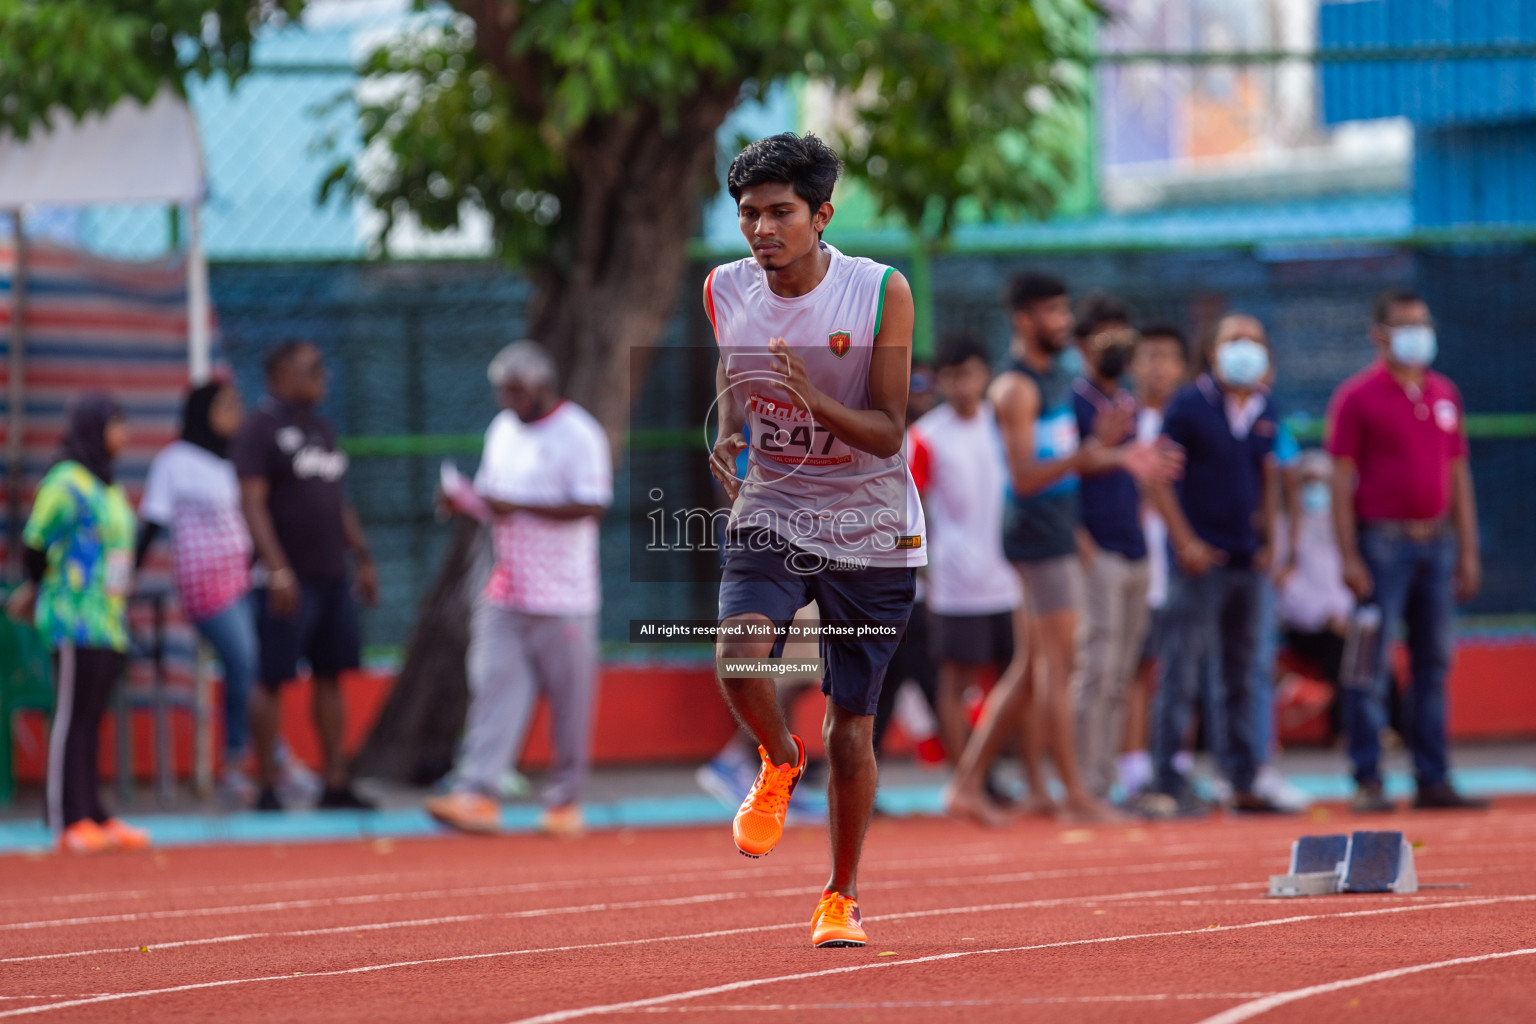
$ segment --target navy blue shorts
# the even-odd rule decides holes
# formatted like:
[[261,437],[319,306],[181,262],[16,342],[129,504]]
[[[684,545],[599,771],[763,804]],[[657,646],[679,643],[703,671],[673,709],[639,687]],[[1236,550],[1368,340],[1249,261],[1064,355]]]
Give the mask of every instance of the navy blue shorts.
[[[894,628],[873,638],[820,640],[821,655],[827,664],[821,688],[838,706],[854,714],[875,715],[885,674],[907,625],[915,597],[917,569],[902,567],[847,568],[815,565],[815,561],[766,530],[727,537],[719,595],[719,621],[747,613],[762,614],[780,628],[787,627],[798,609],[815,599],[822,623],[850,627],[866,624]],[[783,636],[774,645],[773,656],[782,654]]]
[[300,658],[307,660],[314,676],[332,676],[359,667],[361,641],[358,611],[351,590],[351,581],[344,577],[337,579],[300,579],[300,611],[292,618],[278,618],[271,613],[267,591],[263,588],[254,592],[258,610],[257,627],[260,650],[260,681],[265,688],[274,690],[297,676]]

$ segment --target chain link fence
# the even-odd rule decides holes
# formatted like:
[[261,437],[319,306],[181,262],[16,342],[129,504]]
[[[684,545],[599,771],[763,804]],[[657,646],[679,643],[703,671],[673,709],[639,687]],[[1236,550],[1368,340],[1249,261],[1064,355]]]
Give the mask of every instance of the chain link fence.
[[[1468,610],[1486,616],[1536,613],[1536,537],[1526,528],[1536,500],[1536,424],[1530,415],[1529,382],[1536,378],[1536,354],[1520,329],[1536,312],[1536,300],[1522,284],[1536,276],[1536,248],[1524,246],[1453,246],[1426,250],[1403,247],[1215,250],[940,256],[932,266],[937,331],[971,330],[1002,359],[1009,328],[999,300],[1004,282],[1016,269],[1041,266],[1066,278],[1077,293],[1105,290],[1129,300],[1141,320],[1171,320],[1196,337],[1227,310],[1246,310],[1268,324],[1275,353],[1278,401],[1304,439],[1316,443],[1328,397],[1341,380],[1371,360],[1367,325],[1373,293],[1388,286],[1416,286],[1430,302],[1442,331],[1440,368],[1460,384],[1470,417],[1487,575],[1484,592]],[[388,647],[404,643],[449,535],[433,514],[433,491],[441,459],[452,458],[468,473],[477,462],[481,434],[496,410],[484,369],[499,347],[521,336],[529,286],[524,279],[494,264],[479,262],[341,263],[215,265],[211,280],[227,356],[248,396],[260,393],[262,356],[279,339],[301,335],[321,345],[334,372],[328,408],[353,453],[352,493],[380,560],[384,600],[366,621],[369,643]],[[643,497],[654,486],[706,507],[715,500],[706,469],[703,428],[713,396],[711,333],[695,299],[708,262],[692,265],[663,347],[692,350],[655,361],[648,378],[636,383],[630,442],[616,478],[616,504],[603,523],[604,640],[616,646],[628,635],[628,620],[650,616],[709,618],[714,613],[713,555],[700,554],[697,582],[635,582],[630,575],[631,538],[649,529]]]

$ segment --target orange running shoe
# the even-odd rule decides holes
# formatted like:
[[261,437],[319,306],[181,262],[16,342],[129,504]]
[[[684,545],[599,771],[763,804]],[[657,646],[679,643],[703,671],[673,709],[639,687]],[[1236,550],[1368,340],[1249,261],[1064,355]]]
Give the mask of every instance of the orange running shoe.
[[150,835],[145,829],[132,826],[120,819],[114,817],[101,824],[99,828],[107,838],[112,848],[119,850],[140,850],[148,848],[151,844]]
[[61,852],[80,854],[92,854],[104,852],[112,849],[112,841],[99,825],[91,819],[83,819],[65,828],[59,837],[58,844]]
[[813,932],[812,937],[813,946],[817,948],[848,947],[863,947],[868,938],[862,927],[860,911],[857,901],[832,890],[825,890],[812,919]]
[[803,741],[797,736],[793,736],[798,752],[798,763],[793,766],[787,764],[775,766],[771,762],[765,749],[758,747],[762,766],[752,787],[733,820],[733,836],[740,853],[755,858],[768,854],[782,837],[789,800],[805,768],[806,756]]
[[585,833],[585,824],[580,805],[570,804],[561,807],[547,808],[541,813],[539,824],[541,831],[553,837],[568,839],[582,837]]
[[498,803],[482,794],[467,792],[455,792],[428,799],[424,805],[427,812],[437,821],[462,831],[480,834],[494,834],[500,831],[500,819]]

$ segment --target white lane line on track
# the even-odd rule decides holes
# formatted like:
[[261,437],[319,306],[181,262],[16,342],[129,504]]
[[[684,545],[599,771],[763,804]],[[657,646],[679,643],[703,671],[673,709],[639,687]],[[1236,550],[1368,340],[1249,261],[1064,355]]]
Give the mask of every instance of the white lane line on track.
[[345,876],[282,880],[270,882],[210,885],[159,890],[142,889],[54,895],[50,896],[0,898],[0,904],[23,903],[31,905],[46,904],[67,905],[114,900],[163,899],[177,895],[190,894],[245,893],[321,887],[328,885],[371,884],[396,881],[409,876],[397,873],[385,874]]
[[[613,904],[593,904],[580,907],[553,908],[536,912],[518,911],[454,915],[318,928],[250,933],[148,944],[150,951],[262,939],[275,939],[389,930],[512,918],[612,909]],[[1210,885],[1102,895],[1083,898],[1069,897],[1024,901],[1007,905],[1011,909],[1072,904],[1084,898],[1099,903],[1247,887],[1243,885]],[[116,947],[23,956],[0,959],[0,964],[72,958],[104,954],[141,953],[144,946]],[[780,890],[756,891],[749,895],[760,897],[815,894],[813,887]],[[548,949],[533,948],[521,951],[527,953],[560,951],[611,946],[612,941],[578,946],[567,945]],[[932,915],[933,910],[870,916],[870,921]],[[712,935],[741,934],[759,929],[747,928],[708,933]],[[630,942],[651,942],[674,941],[669,936],[625,941]],[[799,921],[781,925],[760,926],[765,929],[799,926]],[[690,935],[675,938],[696,938]]]
[[[444,876],[441,870],[279,880],[264,882],[201,885],[159,890],[136,889],[59,894],[48,896],[0,897],[0,906],[17,903],[71,905],[115,900],[164,899],[180,895],[259,892],[322,887],[326,885],[370,884],[409,879],[436,880]],[[890,863],[889,867],[901,870],[1015,862],[1037,855],[1010,850],[986,850],[998,844],[988,843],[965,846],[973,852],[942,858],[922,858]],[[717,868],[726,860],[726,856],[669,861],[672,871],[667,875],[603,880],[608,884],[645,885],[668,879],[692,880],[699,872]],[[808,858],[803,864],[789,857],[734,873],[739,875],[786,874],[822,867],[819,850],[814,861]],[[521,891],[558,890],[592,885],[592,877],[574,877],[515,883]],[[1185,846],[1159,846],[1159,855],[1174,855],[1203,848],[1193,844]],[[1113,855],[1111,850],[1100,848],[1093,851],[1073,851],[1073,857]],[[722,873],[711,871],[717,878]]]
[[[33,897],[0,898],[0,905],[12,903],[70,905],[115,900],[166,899],[181,895],[280,891],[338,885],[369,884],[415,878],[442,878],[442,871],[431,871],[296,879],[225,885],[208,885],[165,890],[126,890]],[[1066,851],[1054,848],[1043,855],[1016,851],[976,852],[949,857],[890,862],[882,865],[885,870],[918,870],[928,867],[974,866],[1031,859],[1055,859]],[[693,881],[698,874],[686,872],[690,866],[706,869],[720,866],[720,857],[671,862],[676,870],[666,875],[640,876],[604,879],[604,884],[645,886],[672,881]],[[1196,842],[1150,843],[1155,832],[1147,829],[1145,842],[1160,857],[1175,857],[1186,853],[1211,855],[1229,847],[1216,836]],[[821,867],[820,863],[781,862],[744,869],[710,872],[715,878],[739,878],[789,874]],[[589,887],[592,883],[590,876],[505,884],[500,891],[507,893],[556,891]],[[1077,845],[1069,852],[1074,860],[1123,857],[1127,847],[1122,843],[1088,844]],[[1438,843],[1429,851],[1446,856],[1466,852],[1527,848],[1508,844],[1457,844],[1453,851]],[[1128,831],[1143,831],[1142,826],[1113,826],[1096,833],[1114,841]],[[0,930],[49,926],[38,922],[0,923]],[[462,891],[466,896],[487,894],[484,886]],[[989,842],[968,845],[974,851],[987,850],[995,844]],[[1233,843],[1233,848],[1251,849],[1251,839]],[[79,923],[106,923],[102,917],[92,917]],[[74,922],[62,918],[60,926]],[[388,899],[391,894],[381,894],[379,898]]]
[[948,1008],[991,1007],[1060,1004],[1165,1002],[1249,999],[1271,995],[1265,992],[1238,992],[1234,993],[1158,993],[1135,995],[1115,995],[1028,997],[1007,1000],[999,999],[814,1003],[758,1004],[718,1004],[699,1006],[668,1005],[645,1008],[642,1012],[649,1014],[777,1011],[784,1012],[864,1010],[871,1009]]
[[[520,1020],[513,1024],[545,1024],[620,1010],[635,1009],[780,982],[890,967],[992,954],[999,954],[1177,936],[1204,935],[1328,919],[1364,917],[1433,909],[1535,901],[1535,894],[1326,914],[1304,915],[1209,928],[1121,935],[1004,948],[960,951],[903,961],[885,962],[790,975],[749,980],[625,1003],[575,1009]],[[708,938],[805,926],[804,920],[784,924],[574,946],[488,952],[389,963],[295,975],[289,974],[205,982],[111,994],[1,1011],[0,1019],[87,1005],[257,983],[356,975],[400,968],[511,957],[533,953],[551,953],[591,948],[631,946],[655,942]],[[936,914],[959,914],[1018,908],[1020,903],[974,907],[962,907],[884,916],[888,919]]]
[[966,950],[915,958],[857,965],[764,978],[750,979],[643,999],[558,1011],[517,1020],[512,1024],[552,1024],[602,1014],[622,1012],[779,983],[974,957],[1146,939],[1213,934],[1320,920],[1373,916],[1447,907],[1451,908],[1536,900],[1535,895],[1386,908],[1330,914],[1302,915],[1233,925],[1213,926],[1207,928],[1133,934],[980,950]]
[[[131,922],[255,914],[328,907],[506,895],[551,890],[542,883],[521,884],[324,897],[219,907],[203,907],[0,923],[0,931],[19,931]],[[940,879],[925,878],[912,881],[870,883],[868,889],[907,888],[918,885],[951,887],[1017,881],[1128,874],[1144,874],[1219,867],[1223,861],[1175,861],[1150,864],[1057,869],[977,877],[950,876]],[[632,878],[620,881],[627,885],[648,885],[672,883],[698,883],[700,876],[695,873]],[[760,877],[763,873],[753,867],[712,873],[708,878],[718,880]],[[587,878],[568,887],[590,887],[594,882]],[[912,866],[900,863],[888,866],[887,870],[902,870]],[[938,866],[946,862],[930,862],[919,866]],[[593,905],[611,909],[615,904],[606,903]],[[732,898],[755,894],[737,893]]]
[[1387,970],[1363,976],[1272,994],[1232,1008],[1202,1020],[1199,1024],[1240,1024],[1280,1006],[1310,997],[1441,968],[1536,954],[1536,947],[1463,957]]
[[[205,885],[162,890],[122,890],[21,897],[0,897],[0,906],[14,903],[71,905],[114,900],[165,899],[179,895],[278,891],[338,884],[368,884],[406,879],[436,880],[443,876],[442,870],[284,880],[222,885]],[[992,840],[960,846],[970,852],[948,857],[886,862],[881,867],[888,870],[916,870],[928,867],[969,866],[1007,862],[1015,865],[1032,860],[1053,860],[1069,854],[1074,861],[1125,856],[1125,847],[1106,843],[1085,843],[1039,851],[1023,852],[1005,845],[1016,838],[1005,831]],[[1139,825],[1089,827],[1095,836],[1118,841],[1129,831],[1143,834],[1131,843],[1144,844],[1162,858],[1197,853],[1209,855],[1231,849],[1251,849],[1251,841],[1225,843],[1222,837],[1172,843],[1160,840],[1157,832]],[[718,868],[724,857],[671,861],[673,872],[667,876],[605,879],[605,883],[646,885],[670,878],[692,879],[698,876],[690,870]],[[738,876],[794,873],[823,867],[820,852],[803,863],[792,859],[797,851],[779,851],[789,855],[773,864],[754,865],[752,869],[731,873]],[[516,883],[522,891],[549,891],[590,886],[592,877],[575,877]]]

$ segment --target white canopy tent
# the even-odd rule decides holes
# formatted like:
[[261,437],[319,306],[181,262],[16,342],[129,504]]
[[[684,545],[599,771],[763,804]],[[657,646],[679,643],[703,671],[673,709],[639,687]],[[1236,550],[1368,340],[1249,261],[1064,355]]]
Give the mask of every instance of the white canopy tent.
[[147,106],[127,97],[104,114],[90,115],[77,122],[67,111],[55,111],[50,130],[35,128],[27,140],[0,134],[0,210],[10,211],[14,226],[14,269],[12,277],[8,388],[9,419],[7,465],[11,481],[21,479],[26,350],[26,246],[24,211],[30,206],[71,206],[126,203],[162,203],[184,207],[187,213],[186,259],[188,316],[187,341],[189,373],[193,383],[203,383],[211,372],[209,282],[200,236],[200,207],[208,189],[195,117],[183,99],[165,89]]

